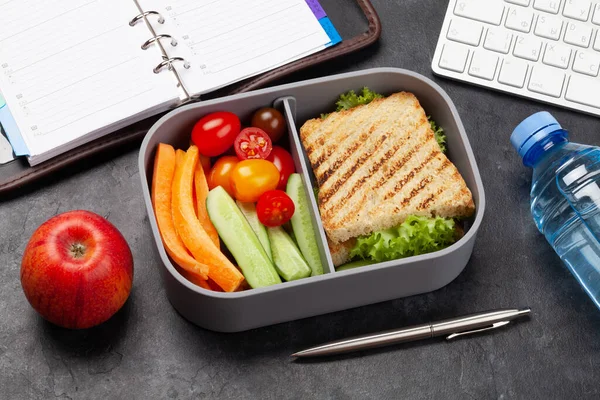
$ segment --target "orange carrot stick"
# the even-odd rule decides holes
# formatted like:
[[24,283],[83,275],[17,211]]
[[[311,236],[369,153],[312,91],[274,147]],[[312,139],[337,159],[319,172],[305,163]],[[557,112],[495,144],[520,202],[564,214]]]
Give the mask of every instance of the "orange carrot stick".
[[175,165],[176,167],[182,164],[185,155],[185,151],[181,149],[177,149],[175,154],[176,160]]
[[172,211],[175,228],[185,245],[197,261],[201,261],[209,266],[208,276],[226,292],[234,292],[244,280],[244,276],[239,271],[223,254],[214,244],[202,226],[194,213],[192,193],[194,184],[194,175],[199,156],[197,146],[191,146],[186,154],[181,168],[176,171],[173,182],[173,192]]
[[197,261],[190,255],[176,232],[171,213],[171,196],[172,184],[175,168],[175,152],[172,146],[163,143],[159,144],[156,152],[152,185],[152,202],[155,213],[160,234],[166,251],[176,263],[183,269],[194,275],[206,280],[209,269],[209,267]]
[[215,289],[209,284],[208,280],[203,279],[200,277],[196,275],[189,273],[184,270],[181,270],[182,275],[192,283],[193,283],[205,289],[213,291]]
[[217,248],[220,248],[220,243],[218,233],[210,219],[206,207],[206,200],[209,190],[205,174],[202,165],[198,162],[194,177],[197,211],[198,218],[202,226]]
[[[223,292],[223,289],[219,286],[213,281],[210,278],[207,282],[208,286],[214,291],[221,292]],[[238,289],[239,291],[239,288]]]
[[[186,153],[184,150],[178,149],[176,151],[176,168],[182,164]],[[194,201],[194,210],[196,215],[198,215],[197,205],[196,200],[196,194],[194,189],[192,194]]]
[[199,161],[203,168],[205,174],[207,175],[210,173],[211,167],[211,160],[209,157],[203,156],[201,153]]

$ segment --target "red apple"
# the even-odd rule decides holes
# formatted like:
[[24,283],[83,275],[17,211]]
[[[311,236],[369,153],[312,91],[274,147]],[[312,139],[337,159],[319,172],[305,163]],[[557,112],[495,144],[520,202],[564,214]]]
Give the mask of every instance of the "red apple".
[[92,327],[105,322],[123,306],[130,293],[133,277],[133,258],[129,246],[117,228],[104,218],[90,211],[71,211],[53,217],[40,226],[33,234],[24,252],[21,268],[21,283],[26,297],[31,305],[42,317],[59,326],[72,329],[82,329]]

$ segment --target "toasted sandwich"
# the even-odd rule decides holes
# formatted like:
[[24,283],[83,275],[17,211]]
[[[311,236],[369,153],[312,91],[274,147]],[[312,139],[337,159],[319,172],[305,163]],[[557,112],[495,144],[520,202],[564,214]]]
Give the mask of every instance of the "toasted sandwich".
[[336,267],[347,262],[355,238],[400,225],[411,215],[429,217],[438,216],[448,218],[472,216],[475,208],[472,195],[461,175],[439,147],[425,112],[413,93],[399,92],[385,98],[378,98],[368,104],[330,114],[326,117],[309,120],[301,127],[300,136],[319,186],[319,209]]

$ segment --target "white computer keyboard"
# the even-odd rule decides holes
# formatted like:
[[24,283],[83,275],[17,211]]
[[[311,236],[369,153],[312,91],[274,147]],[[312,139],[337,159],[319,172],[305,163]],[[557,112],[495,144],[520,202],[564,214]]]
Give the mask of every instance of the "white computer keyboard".
[[432,64],[432,68],[436,74],[600,116],[600,1],[580,0],[451,0],[448,9]]

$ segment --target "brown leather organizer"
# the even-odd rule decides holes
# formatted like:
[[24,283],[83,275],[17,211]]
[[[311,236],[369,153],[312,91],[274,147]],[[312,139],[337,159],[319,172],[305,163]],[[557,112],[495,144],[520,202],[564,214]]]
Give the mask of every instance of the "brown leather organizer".
[[[369,0],[321,0],[320,2],[342,37],[343,41],[337,45],[315,54],[242,82],[210,94],[206,97],[217,97],[244,92],[264,87],[293,73],[304,69],[348,54],[369,46],[378,40],[381,32],[381,24],[375,9]],[[33,167],[22,157],[0,166],[0,199],[17,196],[25,189],[33,188],[32,183],[40,183],[45,179],[53,179],[63,174],[84,168],[86,163],[97,163],[108,159],[116,154],[132,149],[139,145],[149,129],[163,114],[160,114],[117,131]]]

